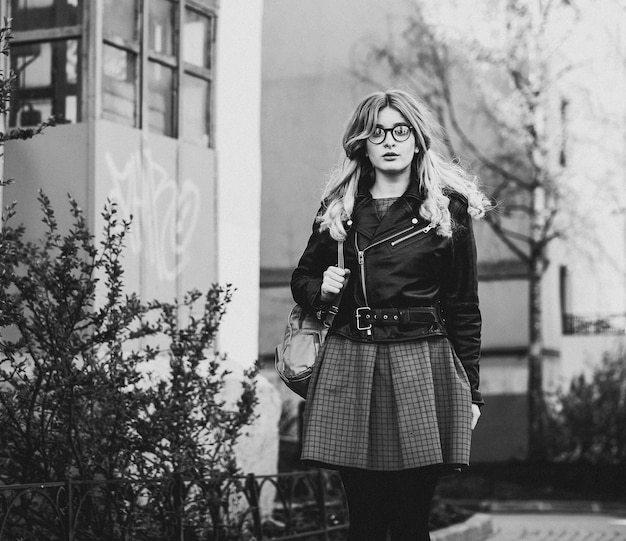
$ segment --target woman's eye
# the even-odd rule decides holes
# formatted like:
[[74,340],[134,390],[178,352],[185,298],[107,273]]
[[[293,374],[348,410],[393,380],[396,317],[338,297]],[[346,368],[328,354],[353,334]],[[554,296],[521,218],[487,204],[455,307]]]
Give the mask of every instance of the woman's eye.
[[382,129],[383,128],[376,128],[373,133],[372,135],[377,138],[383,136],[384,132]]
[[405,125],[399,125],[394,128],[394,133],[399,136],[406,136],[409,132],[409,127]]

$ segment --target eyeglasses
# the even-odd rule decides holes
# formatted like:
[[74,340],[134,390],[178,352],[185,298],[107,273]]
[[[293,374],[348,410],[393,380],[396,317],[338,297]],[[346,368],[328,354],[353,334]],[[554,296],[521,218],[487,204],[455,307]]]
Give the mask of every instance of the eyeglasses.
[[370,142],[377,145],[383,143],[387,137],[387,133],[391,132],[393,139],[397,142],[405,142],[409,137],[413,128],[407,125],[400,124],[390,128],[376,127],[373,133],[367,138]]

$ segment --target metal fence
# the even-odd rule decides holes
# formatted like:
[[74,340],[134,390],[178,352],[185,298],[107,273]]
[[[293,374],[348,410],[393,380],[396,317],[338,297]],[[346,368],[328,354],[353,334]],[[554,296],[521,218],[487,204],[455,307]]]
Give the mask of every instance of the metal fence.
[[140,480],[68,480],[61,482],[0,486],[0,541],[210,541],[313,540],[336,541],[343,540],[348,526],[347,509],[341,484],[337,473],[324,470],[262,476],[249,475],[245,477],[188,481],[180,478]]
[[626,314],[584,316],[566,313],[563,316],[563,334],[568,335],[600,335],[604,334],[611,335],[615,335],[626,334]]

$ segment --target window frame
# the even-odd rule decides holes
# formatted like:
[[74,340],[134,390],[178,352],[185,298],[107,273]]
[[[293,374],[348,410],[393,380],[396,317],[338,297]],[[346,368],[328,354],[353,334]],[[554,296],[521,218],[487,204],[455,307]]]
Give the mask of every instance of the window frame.
[[[82,122],[90,118],[103,118],[102,96],[103,92],[103,67],[104,45],[119,49],[135,57],[135,72],[134,97],[136,106],[134,128],[150,133],[149,127],[148,70],[151,63],[158,63],[173,71],[174,82],[173,87],[172,138],[185,141],[182,126],[182,87],[186,76],[201,79],[208,84],[206,129],[208,138],[208,148],[214,148],[215,88],[216,36],[219,0],[173,0],[175,11],[173,34],[175,47],[174,55],[166,55],[149,49],[149,0],[141,0],[137,2],[135,17],[137,40],[133,41],[111,34],[104,29],[101,0],[83,0],[80,16],[80,24],[46,29],[15,31],[12,40],[15,45],[22,45],[72,39],[78,40],[77,107],[76,122]],[[184,61],[182,33],[187,9],[209,19],[210,36],[209,45],[210,52],[209,68],[195,65]],[[11,0],[0,0],[10,13]]]
[[[181,59],[180,66],[179,83],[181,86],[186,75],[190,76],[203,80],[208,83],[209,95],[207,98],[207,114],[206,125],[208,140],[208,147],[212,149],[215,145],[214,136],[214,116],[215,106],[214,75],[216,55],[216,47],[217,15],[215,11],[211,11],[205,7],[204,8],[197,2],[188,0],[180,2],[180,10],[179,19],[181,22],[179,28],[184,27],[183,22],[185,19],[185,10],[188,9],[196,13],[209,19],[210,31],[210,68],[198,66],[184,61],[184,52],[183,50],[184,40],[180,40],[179,54]],[[178,114],[178,124],[182,125],[183,112],[181,107],[179,107]],[[178,137],[182,137],[181,132]]]
[[[83,82],[85,78],[84,74],[87,67],[85,61],[87,49],[89,45],[85,38],[84,25],[86,14],[86,7],[90,0],[84,0],[81,5],[82,9],[79,15],[80,24],[68,25],[58,27],[26,30],[14,30],[11,34],[11,40],[12,48],[22,46],[41,44],[49,44],[53,50],[56,43],[76,40],[78,45],[77,50],[77,80],[75,84],[70,85],[66,83],[67,88],[75,86],[75,94],[63,94],[63,99],[69,95],[76,95],[76,124],[86,118],[84,103],[84,91]],[[51,100],[54,108],[61,101],[61,96],[57,94],[56,87],[59,83],[51,80]],[[18,113],[16,109],[12,107],[7,119],[9,126],[14,128],[18,125],[16,118]],[[4,8],[11,19],[12,13],[12,5],[11,0],[6,0]],[[18,98],[20,92],[15,88],[13,95]],[[5,63],[11,68],[11,58]],[[65,105],[64,104],[62,110],[66,116]],[[42,118],[43,122],[48,119]]]
[[149,8],[147,4],[150,0],[140,0],[142,11],[142,23],[140,29],[140,34],[142,41],[142,57],[141,62],[142,84],[142,99],[141,103],[142,115],[142,128],[148,133],[158,133],[150,130],[149,70],[152,64],[160,64],[173,72],[172,107],[172,134],[163,134],[168,137],[179,139],[179,112],[180,106],[179,91],[180,81],[178,67],[180,63],[180,36],[179,32],[180,22],[180,11],[178,7],[184,0],[174,0],[175,7],[173,24],[174,54],[170,55],[151,50],[149,41],[150,35]]
[[[133,121],[132,127],[136,129],[140,129],[142,120],[141,115],[141,95],[140,90],[141,68],[141,30],[139,22],[143,1],[138,0],[134,16],[135,18],[134,24],[136,37],[136,40],[129,40],[121,36],[108,32],[104,25],[104,16],[94,22],[93,26],[99,26],[99,30],[102,37],[101,41],[102,45],[99,43],[93,43],[100,53],[99,62],[95,62],[94,69],[98,72],[95,78],[98,82],[94,92],[101,96],[98,106],[92,115],[98,118],[103,118],[104,112],[102,101],[102,97],[104,93],[103,75],[104,71],[104,46],[112,47],[122,51],[134,57],[134,72],[133,95],[135,110],[135,117]],[[103,5],[101,0],[97,0],[101,9]],[[96,8],[95,12],[96,16],[98,11]],[[95,36],[94,41],[99,40]]]

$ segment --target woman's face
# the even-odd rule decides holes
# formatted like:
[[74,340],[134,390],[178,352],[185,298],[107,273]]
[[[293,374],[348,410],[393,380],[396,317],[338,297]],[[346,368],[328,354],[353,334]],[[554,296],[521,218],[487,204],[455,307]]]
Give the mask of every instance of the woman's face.
[[416,151],[415,136],[409,123],[399,111],[391,107],[385,107],[379,111],[375,132],[367,139],[366,148],[369,159],[377,174],[391,175],[395,176],[409,170]]

